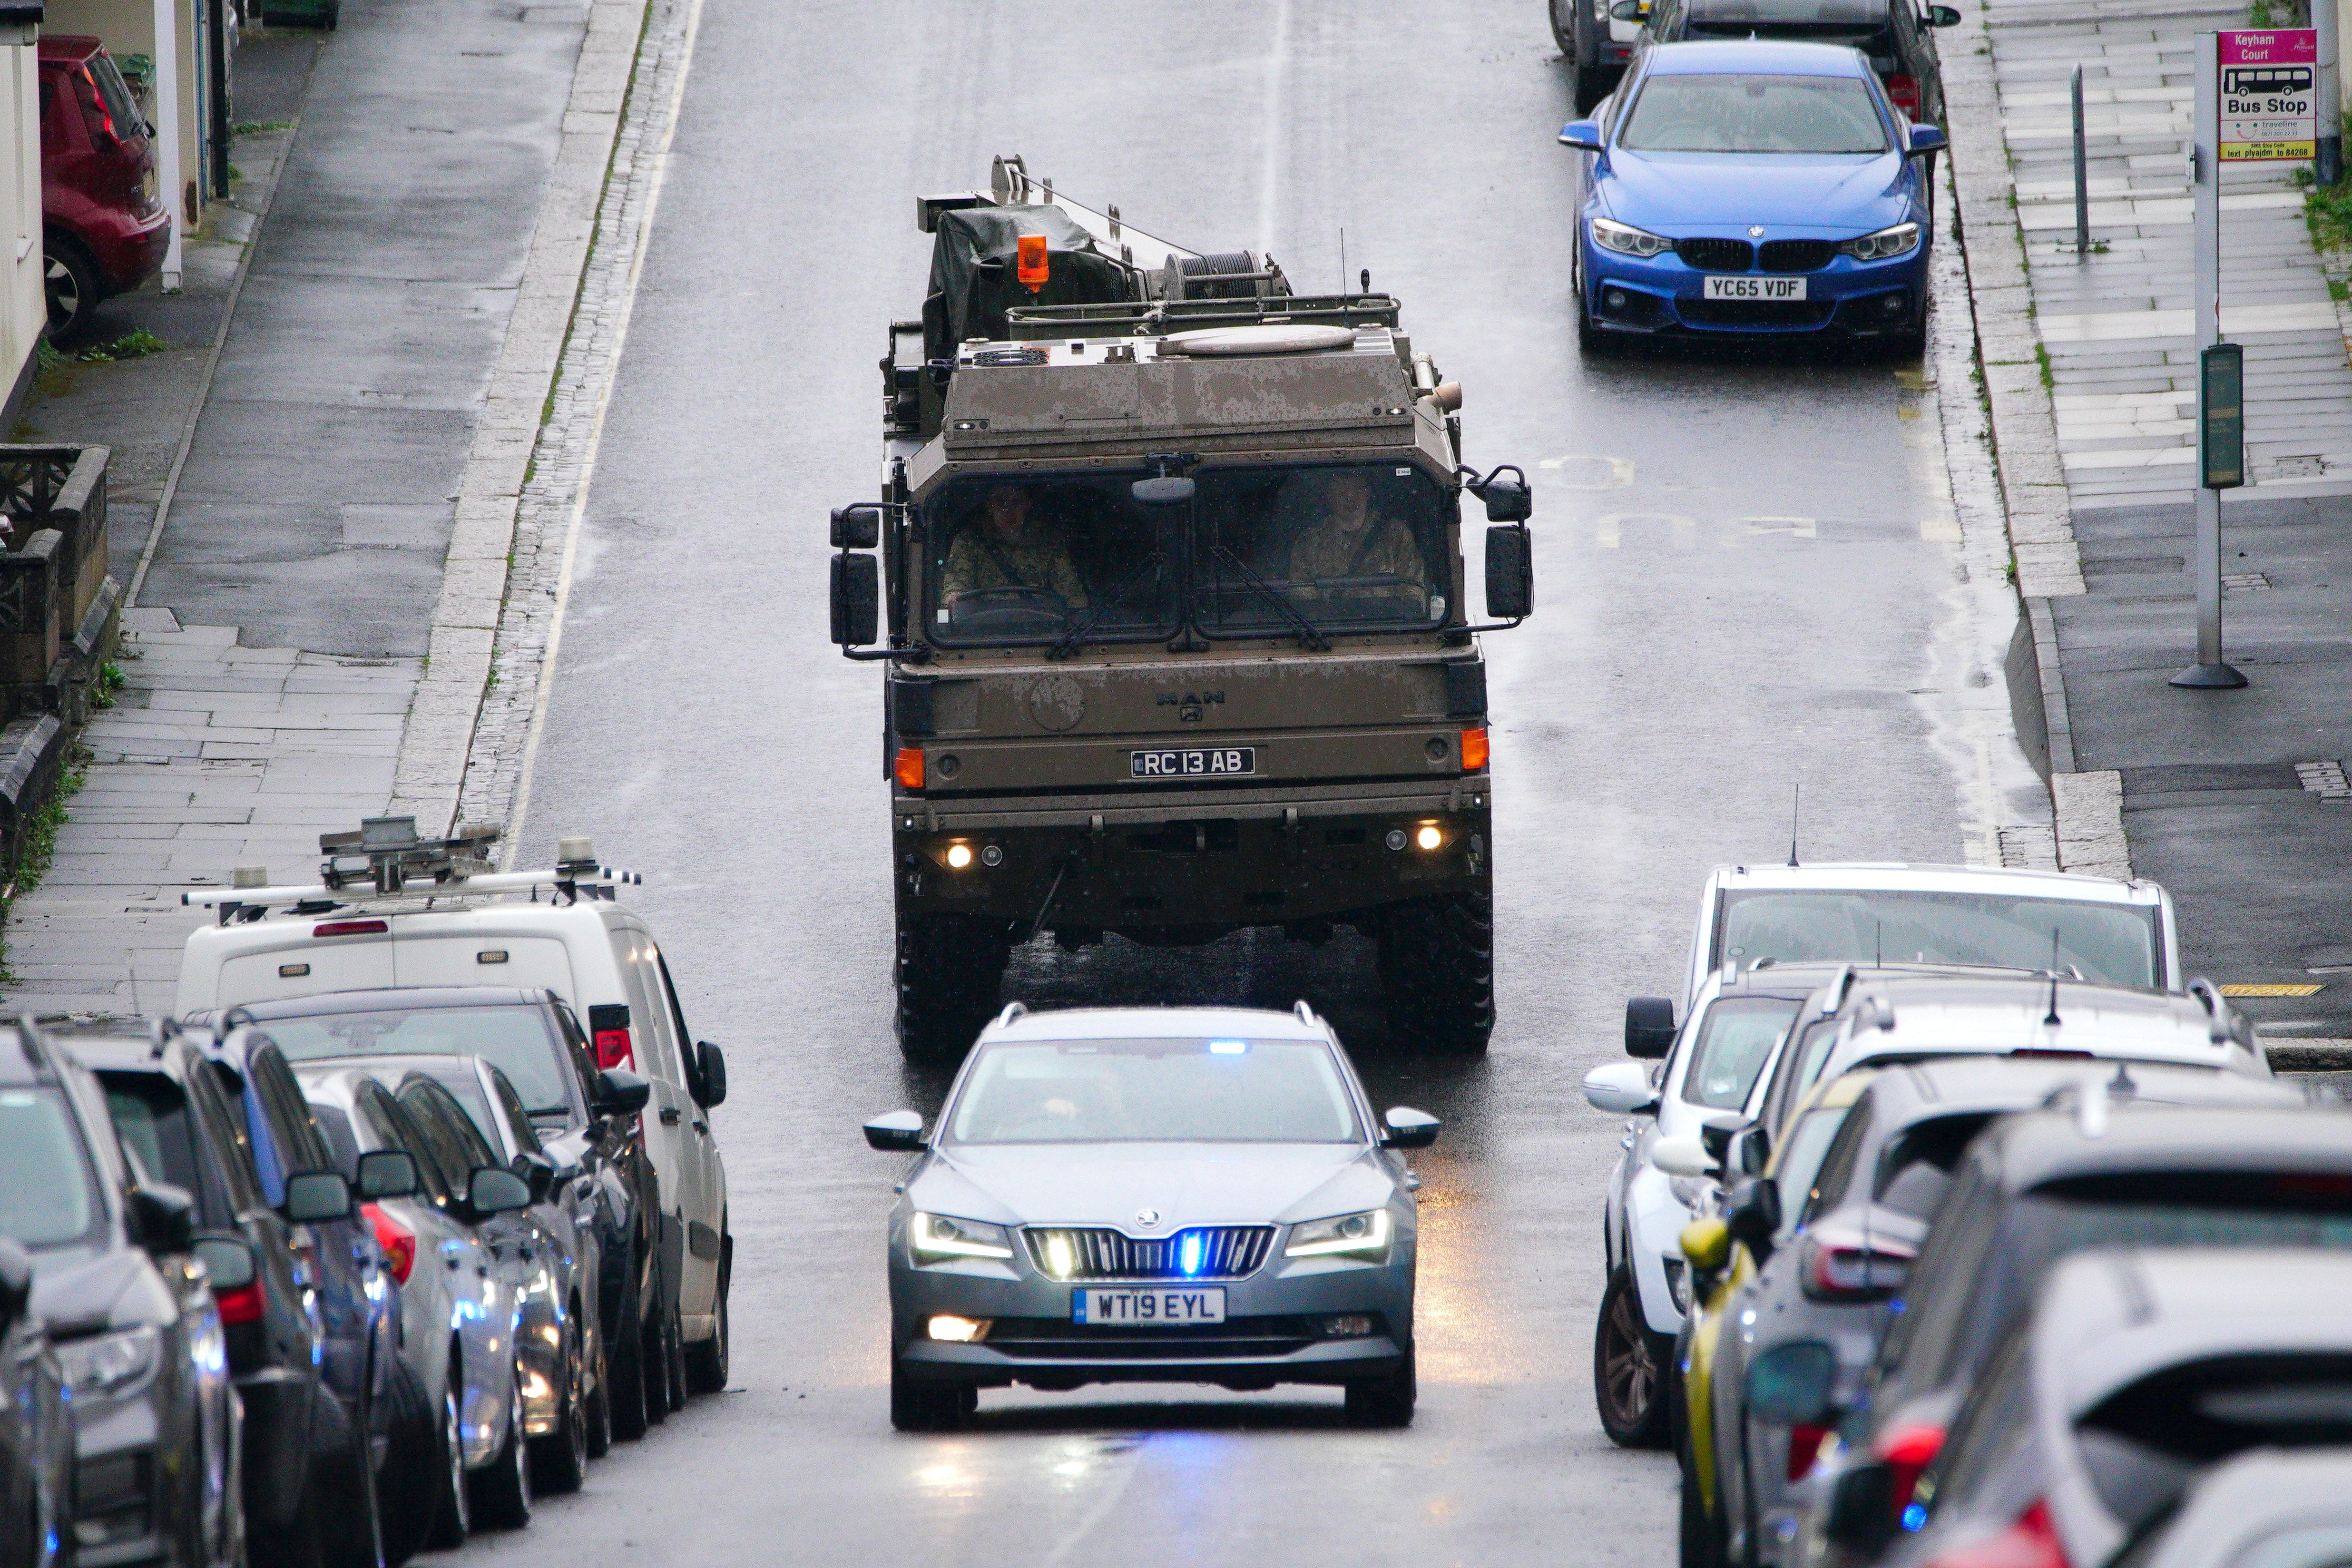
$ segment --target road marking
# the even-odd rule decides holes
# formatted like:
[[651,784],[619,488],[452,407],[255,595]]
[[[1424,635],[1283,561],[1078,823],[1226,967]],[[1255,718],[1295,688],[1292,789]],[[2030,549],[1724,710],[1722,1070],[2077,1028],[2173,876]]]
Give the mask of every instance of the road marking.
[[2223,996],[2242,997],[2302,997],[2315,994],[2325,987],[2319,984],[2260,984],[2240,983],[2221,984],[2219,988]]
[[1598,482],[1584,482],[1564,478],[1556,481],[1560,488],[1574,490],[1599,491],[1629,487],[1634,478],[1634,463],[1629,459],[1596,455],[1571,455],[1541,459],[1538,467],[1543,470],[1560,470],[1571,464],[1591,464],[1607,465],[1609,475]]
[[1779,534],[1805,539],[1817,539],[1817,520],[1810,517],[1753,516],[1740,519],[1747,535]]

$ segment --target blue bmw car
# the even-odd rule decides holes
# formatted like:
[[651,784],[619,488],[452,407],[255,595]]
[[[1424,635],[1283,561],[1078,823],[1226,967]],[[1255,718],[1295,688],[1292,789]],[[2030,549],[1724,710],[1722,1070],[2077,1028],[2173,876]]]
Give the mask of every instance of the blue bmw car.
[[1848,47],[1752,40],[1675,42],[1648,49],[1592,120],[1569,123],[1559,140],[1582,153],[1587,174],[1575,259],[1580,341],[1586,348],[1630,335],[1837,335],[1913,348],[1924,341],[1931,223],[1930,159],[1948,143],[1940,129],[1913,125],[1893,108],[1865,58]]

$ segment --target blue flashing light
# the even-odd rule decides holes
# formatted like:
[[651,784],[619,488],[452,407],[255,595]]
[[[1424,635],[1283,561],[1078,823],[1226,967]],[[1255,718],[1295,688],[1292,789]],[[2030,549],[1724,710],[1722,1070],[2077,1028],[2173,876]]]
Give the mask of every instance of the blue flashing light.
[[1923,1528],[1927,1519],[1927,1510],[1924,1504],[1914,1502],[1906,1507],[1901,1517],[1902,1527],[1907,1531],[1917,1531]]
[[1209,1043],[1209,1049],[1212,1054],[1225,1056],[1234,1056],[1244,1054],[1247,1048],[1246,1042],[1235,1040],[1215,1040]]
[[1180,1246],[1180,1269],[1187,1278],[1197,1275],[1202,1266],[1203,1250],[1203,1239],[1199,1232],[1187,1232],[1181,1238]]

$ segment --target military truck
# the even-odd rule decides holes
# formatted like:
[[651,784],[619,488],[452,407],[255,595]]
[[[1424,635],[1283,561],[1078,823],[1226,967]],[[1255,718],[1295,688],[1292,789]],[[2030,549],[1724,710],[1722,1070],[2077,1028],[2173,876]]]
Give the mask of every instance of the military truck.
[[[1140,944],[1199,944],[1255,926],[1318,944],[1343,924],[1373,940],[1391,1037],[1432,1051],[1482,1052],[1492,1027],[1493,833],[1486,671],[1475,636],[1519,624],[1531,611],[1530,490],[1521,468],[1462,467],[1458,389],[1402,331],[1398,301],[1381,293],[1298,294],[1270,257],[1188,250],[1058,195],[1015,157],[996,159],[989,191],[918,198],[919,227],[935,237],[929,290],[919,319],[893,323],[885,358],[882,496],[833,512],[832,634],[848,658],[886,661],[884,760],[892,790],[898,1036],[908,1058],[953,1062],[995,1008],[1011,949],[1045,932],[1072,952],[1116,933]],[[1485,503],[1486,626],[1467,615],[1458,505],[1465,489]]]

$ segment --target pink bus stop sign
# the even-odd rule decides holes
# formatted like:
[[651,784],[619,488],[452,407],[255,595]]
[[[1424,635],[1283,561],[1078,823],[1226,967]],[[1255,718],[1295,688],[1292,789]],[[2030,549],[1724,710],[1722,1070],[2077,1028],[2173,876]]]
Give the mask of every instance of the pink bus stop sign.
[[2223,162],[2308,160],[2314,157],[2317,127],[2315,31],[2308,28],[2221,31],[2217,34],[2220,94],[2216,146]]

